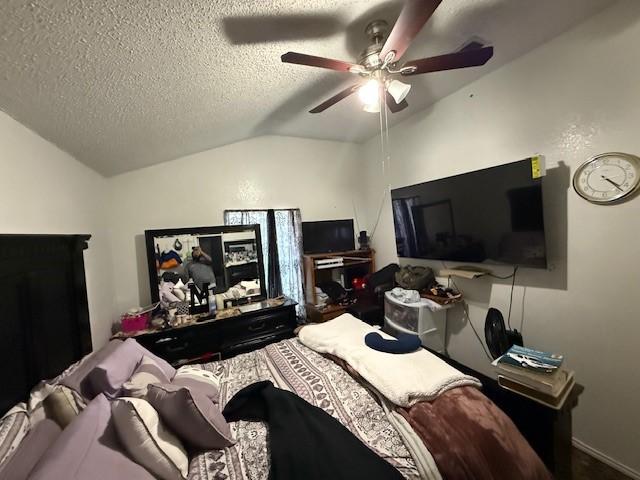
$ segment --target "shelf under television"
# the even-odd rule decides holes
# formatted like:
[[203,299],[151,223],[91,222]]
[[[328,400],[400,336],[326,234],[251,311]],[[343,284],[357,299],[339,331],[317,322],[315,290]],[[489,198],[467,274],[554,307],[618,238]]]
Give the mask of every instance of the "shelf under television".
[[348,256],[355,257],[370,257],[374,252],[373,248],[366,250],[355,250],[335,252],[316,253],[308,254],[304,254],[304,256],[312,259],[316,259],[338,257],[343,257]]
[[354,260],[345,258],[343,264],[339,265],[334,265],[322,267],[314,266],[314,269],[317,271],[330,270],[346,268],[353,266],[367,264],[371,263],[372,259],[360,259]]

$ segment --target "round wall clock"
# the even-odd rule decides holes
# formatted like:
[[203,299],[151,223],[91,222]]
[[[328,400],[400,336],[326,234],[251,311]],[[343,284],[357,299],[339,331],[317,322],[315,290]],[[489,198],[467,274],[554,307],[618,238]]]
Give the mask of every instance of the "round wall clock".
[[578,168],[573,177],[573,187],[580,196],[593,203],[600,204],[609,204],[619,202],[628,198],[640,187],[640,158],[633,155],[616,152],[610,152],[597,155],[589,159]]

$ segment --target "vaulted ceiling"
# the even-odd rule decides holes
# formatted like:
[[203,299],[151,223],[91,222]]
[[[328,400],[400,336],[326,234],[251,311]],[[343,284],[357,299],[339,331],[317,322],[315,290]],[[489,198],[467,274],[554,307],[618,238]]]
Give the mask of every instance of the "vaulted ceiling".
[[[0,5],[0,109],[104,175],[110,176],[258,135],[273,134],[360,142],[372,137],[379,128],[378,116],[363,112],[356,95],[320,114],[312,115],[306,111],[351,83],[354,75],[280,63],[280,55],[289,50],[355,62],[367,42],[363,29],[370,20],[385,19],[392,25],[402,6],[402,1],[354,0],[276,0],[272,1],[198,0],[187,2],[167,0],[1,0]],[[608,0],[444,0],[405,55],[406,60],[454,51],[475,37],[495,46],[495,57],[483,67],[411,77],[410,107],[390,119],[395,123],[543,43],[612,3]]]

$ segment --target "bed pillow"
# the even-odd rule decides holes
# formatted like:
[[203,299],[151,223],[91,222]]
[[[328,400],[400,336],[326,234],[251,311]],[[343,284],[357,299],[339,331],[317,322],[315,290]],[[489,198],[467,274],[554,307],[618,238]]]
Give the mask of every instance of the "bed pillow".
[[85,401],[91,401],[99,392],[95,392],[88,378],[89,374],[94,370],[96,366],[110,356],[123,342],[120,340],[111,340],[102,348],[89,354],[83,358],[75,369],[69,374],[60,379],[59,384],[67,387],[75,391],[82,396]]
[[98,395],[71,423],[60,435],[42,457],[30,475],[29,480],[51,480],[55,479],[78,480],[114,479],[141,480],[153,480],[154,476],[143,467],[130,459],[119,441],[112,421],[110,404],[104,395]]
[[45,414],[47,418],[52,420],[58,424],[61,429],[66,428],[79,413],[80,409],[77,404],[73,394],[72,390],[65,386],[61,385],[56,385],[54,389],[42,402]]
[[231,446],[235,443],[228,424],[220,411],[219,407],[203,394],[197,391],[171,384],[155,384],[150,386],[146,397],[150,404],[155,408],[162,419],[183,441],[195,447],[207,450],[214,449],[220,449]]
[[148,402],[142,399],[123,397],[112,401],[112,413],[118,436],[128,453],[136,462],[145,467],[158,478],[165,480],[181,480],[186,478],[188,471],[188,457],[179,439],[165,427],[156,411]]
[[0,480],[9,480],[26,479],[45,452],[55,441],[62,431],[56,422],[50,419],[46,419],[41,421],[33,428],[29,432],[20,444],[15,453],[5,465],[0,468]]
[[176,372],[174,368],[165,361],[154,355],[143,347],[138,344],[134,339],[129,339],[121,343],[112,353],[95,367],[88,376],[88,378],[94,391],[104,393],[106,397],[112,399],[117,397],[123,384],[129,379],[144,356],[155,362],[164,373],[167,378],[172,379]]
[[188,388],[193,391],[198,392],[205,395],[214,402],[218,404],[219,398],[219,382],[217,377],[209,371],[191,366],[184,366],[179,369],[171,382],[174,385]]
[[147,356],[144,355],[130,379],[123,384],[121,392],[123,396],[142,398],[146,395],[148,385],[155,383],[167,383],[170,381],[159,366]]
[[28,433],[30,429],[30,424],[29,417],[25,409],[23,408],[24,404],[19,404],[4,415],[0,420],[0,466],[7,462],[12,455],[16,452],[20,444]]

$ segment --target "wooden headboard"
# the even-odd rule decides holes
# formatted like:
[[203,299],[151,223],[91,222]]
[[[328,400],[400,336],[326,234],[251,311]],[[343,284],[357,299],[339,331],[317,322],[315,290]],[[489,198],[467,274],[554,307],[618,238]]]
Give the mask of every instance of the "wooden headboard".
[[39,380],[56,376],[71,364],[92,350],[83,254],[91,235],[0,235],[0,416],[15,404],[26,399],[31,389]]

